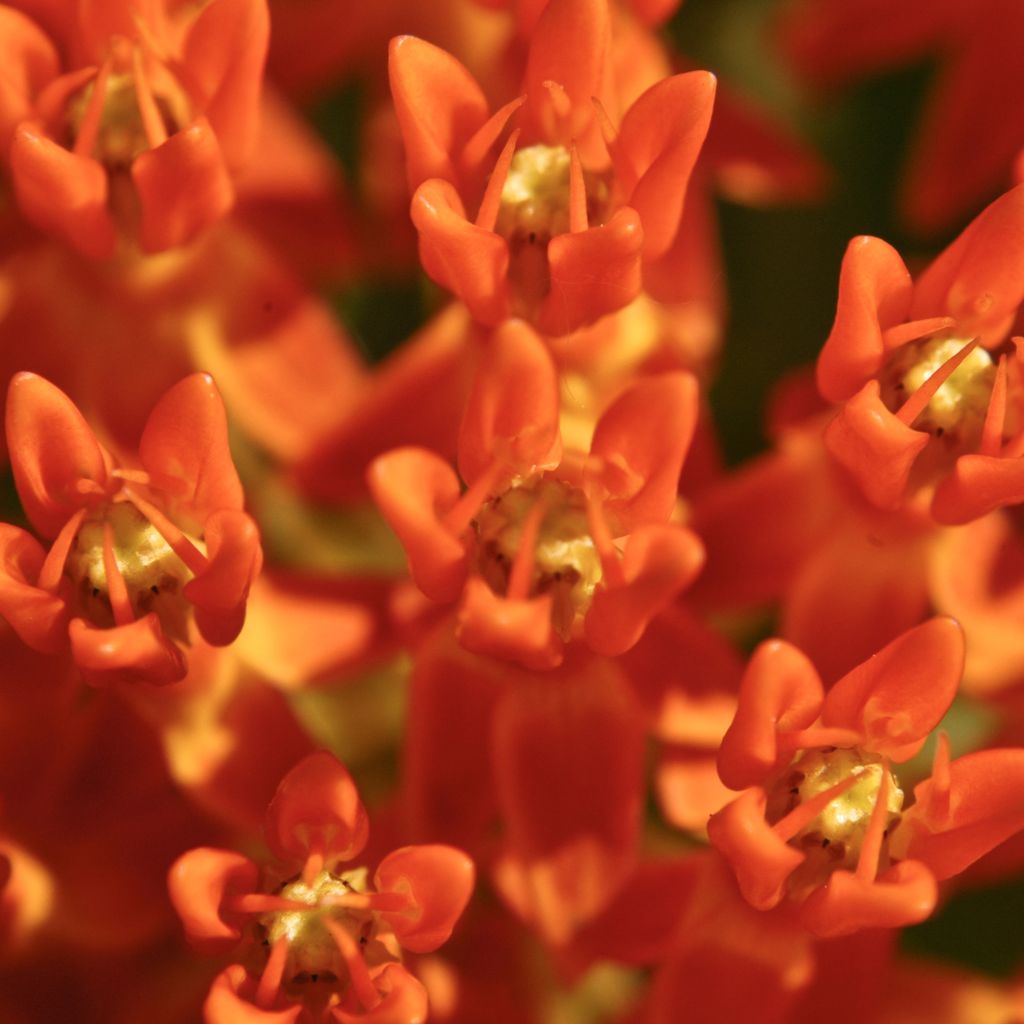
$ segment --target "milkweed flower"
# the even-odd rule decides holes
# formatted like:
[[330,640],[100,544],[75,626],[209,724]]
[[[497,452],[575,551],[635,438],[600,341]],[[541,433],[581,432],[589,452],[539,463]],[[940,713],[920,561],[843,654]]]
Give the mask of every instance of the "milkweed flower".
[[931,514],[941,523],[964,523],[997,507],[1024,501],[1024,355],[1018,342],[1007,343],[1024,296],[1024,186],[1018,186],[990,205],[914,282],[896,250],[880,239],[865,236],[852,240],[842,262],[836,319],[817,363],[817,378],[822,395],[843,405],[825,433],[830,452],[848,471],[870,501],[882,508],[898,507],[916,490],[931,498]]
[[909,810],[892,766],[914,757],[955,696],[963,665],[964,647],[961,629],[952,619],[935,618],[907,632],[834,684],[827,695],[810,661],[785,641],[768,641],[756,650],[741,685],[736,716],[719,749],[719,771],[726,785],[744,791],[708,822],[709,837],[733,868],[744,898],[757,909],[768,910],[788,900],[810,932],[823,936],[848,934],[863,928],[904,926],[925,919],[936,905],[938,881],[953,876],[1024,826],[1024,802],[1019,795],[1024,772],[1024,749],[981,750],[950,762],[948,742],[940,736],[931,778],[917,786]]
[[0,101],[0,154],[8,164],[19,207],[26,218],[88,256],[101,259],[113,255],[120,233],[135,237],[144,252],[156,252],[184,244],[229,210],[234,200],[234,176],[248,160],[257,132],[259,94],[269,30],[266,0],[222,0],[187,6],[158,0],[115,0],[101,4],[72,3],[55,14],[50,34],[15,7],[0,7],[0,58],[9,76]]
[[427,991],[402,962],[402,952],[428,953],[445,943],[472,894],[475,873],[472,861],[461,851],[445,845],[406,846],[388,854],[378,865],[371,880],[367,868],[347,866],[361,853],[368,839],[368,818],[350,774],[332,755],[322,752],[308,756],[285,776],[267,810],[264,834],[274,860],[261,866],[239,852],[200,847],[186,853],[170,868],[169,891],[191,945],[208,952],[236,952],[243,961],[227,967],[214,982],[204,1007],[207,1024],[329,1022],[336,1024],[420,1024],[428,1017]]
[[243,626],[247,593],[262,564],[258,527],[243,510],[244,494],[229,453],[224,405],[210,376],[193,374],[170,389],[151,412],[138,446],[138,467],[122,468],[102,446],[68,396],[41,377],[23,372],[10,382],[5,427],[15,483],[27,518],[39,536],[51,543],[48,552],[32,534],[12,525],[0,524],[0,612],[30,647],[51,653],[69,647],[86,680],[95,684],[119,681],[174,682],[187,674],[185,653],[194,629],[209,643],[230,644]]
[[[419,233],[421,258],[428,275],[462,299],[478,321],[493,326],[511,315],[527,318],[547,334],[564,334],[628,304],[642,290],[644,267],[667,253],[679,229],[688,181],[709,126],[715,81],[706,71],[676,75],[654,84],[624,114],[616,129],[608,63],[610,16],[605,0],[551,0],[541,13],[530,39],[523,93],[492,112],[479,85],[461,63],[445,51],[412,36],[398,37],[391,44],[390,75],[392,93],[405,144],[414,222]],[[504,136],[498,157],[492,153]]]
[[376,458],[367,475],[375,500],[406,549],[413,579],[428,598],[445,603],[459,601],[459,640],[472,651],[515,660],[531,668],[552,668],[561,662],[565,643],[581,637],[597,654],[618,655],[636,643],[650,619],[693,579],[703,563],[703,548],[694,533],[668,521],[675,507],[680,469],[693,434],[697,411],[697,382],[690,374],[676,372],[643,379],[624,389],[599,418],[588,454],[561,449],[557,371],[543,342],[525,323],[511,320],[494,334],[483,355],[459,434],[459,470],[468,487],[462,494],[458,475],[443,458],[423,448],[401,448]]

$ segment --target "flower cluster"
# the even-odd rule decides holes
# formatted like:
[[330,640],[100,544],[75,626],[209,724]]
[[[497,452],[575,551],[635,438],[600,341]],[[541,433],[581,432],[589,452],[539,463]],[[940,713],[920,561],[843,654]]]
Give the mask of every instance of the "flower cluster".
[[[0,1013],[3,1024],[691,1024],[840,1022],[998,1024],[1024,1019],[1024,943],[1004,922],[1024,880],[1024,144],[1017,54],[1024,25],[1019,0],[452,0],[354,4],[346,0],[9,0],[0,6]],[[906,136],[910,86],[926,106],[906,171],[886,146],[887,125]],[[766,447],[752,415],[764,398]]]

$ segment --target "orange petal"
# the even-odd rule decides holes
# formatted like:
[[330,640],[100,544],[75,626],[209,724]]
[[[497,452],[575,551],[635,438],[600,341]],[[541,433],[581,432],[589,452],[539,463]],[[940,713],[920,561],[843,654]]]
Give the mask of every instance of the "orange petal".
[[[524,112],[538,140],[552,144],[561,143],[567,145],[571,139],[581,136],[593,120],[592,98],[601,94],[610,35],[609,5],[603,0],[549,0],[531,36],[525,76],[526,107]],[[546,82],[558,83],[568,96],[570,107],[566,117],[556,110],[550,100]]]
[[225,215],[234,204],[234,189],[224,164],[218,141],[206,119],[201,118],[185,129],[174,134],[164,143],[139,155],[132,165],[131,174],[141,206],[140,240],[143,250],[149,254],[189,243],[202,231]]
[[635,529],[627,540],[621,564],[624,580],[621,585],[598,588],[584,622],[587,644],[597,653],[612,657],[622,654],[637,643],[651,619],[694,579],[704,564],[704,549],[696,535],[685,528],[672,525],[650,525]]
[[223,508],[210,516],[205,525],[204,537],[207,547],[208,566],[185,585],[183,594],[195,607],[196,623],[203,638],[214,646],[223,646],[232,642],[241,630],[244,623],[246,602],[251,584],[259,573],[262,563],[262,552],[258,527],[247,513]]
[[818,359],[817,374],[819,389],[828,400],[838,402],[851,397],[879,370],[884,354],[882,331],[906,320],[910,310],[912,286],[911,278],[898,252],[883,240],[869,236],[859,236],[849,243],[842,261],[836,316],[830,333]]
[[904,762],[919,750],[925,739],[946,713],[957,691],[964,666],[964,635],[959,623],[950,618],[934,618],[903,634],[845,676],[830,689],[822,709],[822,724],[861,731],[865,736],[864,748]]
[[983,346],[999,341],[1008,329],[1024,297],[1024,185],[1018,185],[988,206],[932,264],[916,283],[910,312],[912,318],[947,314],[957,318],[959,328],[964,337],[980,336]]
[[4,79],[0,87],[0,153],[6,153],[16,126],[30,116],[35,99],[44,86],[59,75],[60,65],[58,53],[48,36],[25,14],[5,5],[0,10],[0,66],[4,66]]
[[768,910],[779,904],[785,894],[786,882],[790,875],[805,860],[805,855],[779,837],[765,820],[766,794],[761,788],[752,788],[745,791],[710,819],[708,823],[708,835],[712,843],[731,865],[744,898],[757,910]]
[[253,1003],[257,987],[257,980],[248,975],[244,967],[235,963],[220,973],[214,981],[204,1004],[204,1020],[211,1024],[296,1024],[304,1009],[301,1003],[282,1009],[267,1008],[262,1010]]
[[930,794],[936,783],[931,778],[915,787],[915,801],[900,827],[911,832],[905,855],[925,864],[941,880],[954,876],[994,848],[1024,828],[1024,749],[990,749],[975,752],[954,760],[950,765],[949,814],[940,817],[930,810]]
[[386,856],[375,871],[375,888],[380,892],[401,892],[409,895],[416,905],[411,911],[391,912],[383,911],[381,915],[390,925],[403,948],[418,953],[431,952],[447,941],[471,897],[475,881],[475,870],[472,860],[462,851],[446,845],[421,845],[401,848]]
[[156,613],[152,613],[127,625],[110,628],[95,628],[80,618],[72,619],[69,628],[72,653],[87,682],[97,686],[145,683],[163,685],[179,681],[185,677],[187,670],[186,659],[180,648],[165,636]]
[[902,861],[872,881],[868,881],[842,869],[832,874],[828,883],[811,894],[801,908],[800,921],[814,934],[823,938],[848,935],[866,928],[896,928],[918,923],[929,917],[937,904],[938,892],[936,880],[926,866],[916,861]]
[[213,379],[207,374],[192,374],[166,392],[151,412],[139,443],[139,458],[155,486],[184,504],[186,511],[201,524],[212,512],[222,509],[242,510],[244,493],[232,459],[228,443],[227,420],[222,399]]
[[0,522],[0,614],[17,633],[23,642],[34,649],[47,653],[55,652],[67,647],[68,608],[62,596],[38,588],[35,583],[45,559],[46,552],[31,535],[16,527]]
[[397,449],[380,456],[371,463],[367,475],[369,487],[376,503],[405,548],[412,576],[423,592],[434,601],[453,602],[462,591],[467,571],[467,555],[462,541],[449,530],[442,517],[457,503],[460,492],[458,478],[449,464],[435,454],[424,449],[410,447]]
[[269,14],[266,0],[218,0],[204,6],[192,25],[185,43],[183,59],[197,106],[210,124],[228,166],[235,170],[249,160],[258,135],[260,94],[269,38]]
[[198,949],[213,954],[227,952],[241,940],[246,917],[232,912],[225,904],[231,897],[258,891],[259,867],[248,858],[236,852],[210,848],[195,848],[180,856],[171,867],[168,878],[168,890],[171,902],[182,921],[187,941]]
[[509,253],[507,240],[492,232],[478,227],[467,220],[461,199],[452,185],[439,179],[430,179],[418,188],[412,200],[411,215],[420,236],[420,254],[424,269],[432,279],[458,296],[467,306],[475,319],[486,324],[495,324],[507,318],[509,307],[507,284]]
[[475,79],[458,60],[442,49],[412,36],[401,36],[392,40],[389,49],[389,78],[392,97],[402,133],[406,154],[406,167],[410,190],[414,192],[426,179],[439,178],[458,185],[456,162],[463,148],[488,117],[488,103]]
[[563,335],[627,305],[639,294],[642,286],[641,261],[644,235],[639,215],[631,208],[621,208],[606,224],[579,232],[557,235],[549,242],[547,253],[551,287],[544,300],[538,319],[541,330],[548,334]]
[[719,772],[726,785],[737,790],[758,784],[773,770],[791,757],[791,751],[778,751],[779,731],[795,731],[808,727],[818,718],[824,697],[824,689],[814,666],[796,647],[782,640],[770,640],[758,645],[741,682],[736,716],[724,737],[718,755]]
[[25,122],[18,126],[11,145],[9,156],[13,184],[19,205],[26,218],[44,230],[63,239],[86,256],[95,259],[106,259],[113,254],[116,238],[114,223],[107,208],[108,184],[106,171],[98,161],[68,151],[46,136],[39,125]]
[[678,231],[689,180],[709,127],[716,83],[715,76],[703,71],[694,71],[664,79],[652,86],[631,106],[622,119],[619,141],[638,178],[625,201],[639,214],[644,234],[644,260],[655,260],[667,251]]
[[327,870],[358,855],[365,846],[368,836],[368,819],[354,782],[346,768],[331,753],[320,751],[305,758],[283,778],[268,808],[265,829],[267,843],[274,855],[290,863],[301,865],[312,855],[322,854]]
[[682,372],[671,372],[639,381],[627,388],[600,417],[594,433],[590,454],[601,460],[597,473],[608,497],[602,504],[622,534],[641,525],[663,523],[669,519],[677,498],[680,472],[694,432],[698,410],[698,385],[693,375]]
[[509,660],[535,670],[551,669],[562,662],[563,646],[552,626],[552,596],[548,594],[526,599],[510,599],[494,593],[482,579],[472,575],[466,582],[463,599],[458,612],[457,638],[467,650],[505,660]]
[[374,984],[383,995],[381,1002],[372,1009],[349,1013],[338,1006],[330,1011],[332,1017],[341,1024],[420,1024],[428,1019],[428,995],[422,984],[401,964],[387,963],[374,978]]
[[16,486],[26,515],[34,528],[45,537],[54,538],[72,515],[90,502],[90,492],[79,489],[82,483],[95,485],[89,490],[102,493],[108,483],[107,463],[102,450],[87,422],[69,397],[44,378],[30,373],[19,373],[10,382],[6,413],[6,436]]
[[1024,460],[975,454],[967,454],[958,458],[951,473],[941,481],[936,489],[931,506],[932,514],[938,522],[951,525],[960,525],[976,519],[997,508],[1024,502]]
[[895,509],[904,501],[913,462],[930,441],[930,434],[907,427],[881,401],[878,380],[869,380],[856,395],[846,401],[824,432],[825,444],[832,456],[852,477],[868,500],[881,509]]
[[588,659],[555,676],[529,679],[510,689],[497,711],[493,739],[497,792],[504,814],[509,855],[522,879],[523,909],[548,941],[559,945],[607,905],[635,865],[643,784],[643,728],[627,686],[610,661]]
[[517,475],[526,475],[536,470],[557,466],[561,456],[559,425],[559,391],[557,370],[547,348],[535,332],[523,321],[511,320],[499,327],[485,344],[462,421],[459,436],[459,469],[464,481],[476,480],[497,460]]

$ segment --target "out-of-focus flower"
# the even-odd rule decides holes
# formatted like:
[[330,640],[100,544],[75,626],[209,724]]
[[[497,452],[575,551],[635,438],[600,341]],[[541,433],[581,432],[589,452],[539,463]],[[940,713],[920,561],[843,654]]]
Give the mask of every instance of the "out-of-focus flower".
[[695,577],[704,559],[699,539],[686,528],[668,522],[676,501],[679,473],[696,423],[696,381],[679,372],[645,379],[625,389],[599,419],[588,454],[561,450],[557,373],[545,346],[526,324],[512,320],[497,331],[484,351],[459,436],[459,470],[469,488],[461,495],[459,477],[446,461],[426,449],[404,448],[381,456],[370,466],[369,481],[376,500],[405,546],[414,580],[427,596],[440,603],[461,600],[458,616],[459,640],[470,649],[545,669],[561,663],[565,642],[579,637],[600,654],[620,654],[637,642],[649,620]]
[[202,5],[177,5],[159,0],[114,0],[105,4],[74,3],[51,13],[51,35],[15,7],[0,7],[2,62],[9,73],[0,104],[0,150],[8,164],[19,205],[26,218],[93,258],[111,257],[122,234],[136,240],[145,252],[156,252],[186,243],[230,208],[234,200],[233,177],[249,158],[256,138],[260,88],[269,27],[265,0],[218,0]]
[[[642,289],[643,267],[667,253],[679,230],[687,183],[708,129],[715,84],[713,76],[699,71],[658,81],[625,112],[617,129],[610,118],[618,110],[607,63],[610,28],[608,5],[601,0],[553,0],[544,9],[531,36],[523,92],[492,114],[482,91],[465,67],[445,51],[410,36],[392,42],[390,73],[392,92],[405,143],[410,186],[415,190],[411,214],[420,234],[421,259],[429,275],[463,299],[476,319],[492,325],[511,315],[527,317],[548,334],[563,334],[628,304]],[[519,120],[496,159],[492,153],[513,118]]]
[[836,320],[819,358],[816,377],[824,397],[844,404],[825,432],[830,452],[851,474],[870,501],[882,508],[898,507],[914,490],[931,497],[931,513],[941,523],[964,523],[997,507],[1024,500],[1024,376],[1021,352],[1016,342],[1003,352],[1024,298],[1024,186],[1018,186],[990,205],[914,282],[897,252],[881,239],[865,236],[852,240],[842,263]]
[[402,950],[427,954],[447,941],[473,890],[473,862],[458,849],[440,845],[410,846],[393,851],[378,864],[371,883],[366,868],[342,868],[361,853],[369,836],[367,815],[349,773],[331,754],[319,753],[307,757],[283,779],[267,811],[264,834],[274,860],[262,867],[242,854],[203,847],[184,854],[170,870],[169,891],[191,944],[207,952],[236,951],[247,962],[230,965],[215,981],[205,1004],[208,1024],[233,1024],[237,1021],[420,1024],[427,1019],[427,995],[422,985],[402,963]]
[[230,644],[242,627],[248,590],[262,563],[258,529],[243,509],[244,495],[228,449],[226,416],[212,378],[199,373],[180,382],[154,407],[139,443],[139,468],[119,468],[66,395],[41,377],[22,373],[11,382],[5,424],[15,481],[26,515],[38,534],[52,543],[48,553],[32,535],[14,526],[0,525],[4,572],[0,580],[0,610],[26,643],[43,652],[70,648],[86,680],[96,684],[123,681],[171,682],[183,678],[188,668],[184,652],[194,628],[210,643]]
[[940,737],[931,779],[917,786],[909,811],[891,766],[916,754],[955,696],[963,664],[963,633],[952,619],[934,619],[906,633],[838,681],[826,694],[816,672],[800,651],[781,641],[770,641],[756,650],[742,684],[736,718],[723,740],[718,761],[724,783],[744,792],[709,821],[710,839],[731,864],[746,900],[765,911],[787,900],[796,905],[801,922],[816,935],[841,935],[872,927],[896,927],[922,920],[931,913],[937,898],[937,880],[948,878],[1024,827],[1024,806],[1019,789],[1024,763],[1024,749],[981,750],[950,763],[948,743]]
[[930,232],[954,227],[996,193],[1011,184],[1011,165],[1024,140],[1024,91],[1019,74],[1019,41],[1024,32],[1024,12],[1015,0],[981,0],[972,4],[959,0],[901,0],[897,18],[887,0],[804,0],[792,3],[783,26],[783,43],[797,69],[815,86],[832,85],[935,55],[941,60],[940,76],[929,98],[902,189],[902,208],[907,221],[916,229]]

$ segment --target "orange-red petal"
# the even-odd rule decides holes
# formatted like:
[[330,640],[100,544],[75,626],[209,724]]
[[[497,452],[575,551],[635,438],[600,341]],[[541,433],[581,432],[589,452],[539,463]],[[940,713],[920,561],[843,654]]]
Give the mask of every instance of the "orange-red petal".
[[368,818],[351,775],[335,757],[326,751],[320,751],[305,758],[289,772],[281,782],[268,808],[265,829],[266,840],[274,855],[290,863],[303,864],[311,854],[321,853],[328,868],[357,856],[365,846],[368,836]]
[[46,556],[45,551],[31,535],[12,525],[0,523],[0,614],[30,648],[48,653],[55,652],[67,646],[68,609],[65,600],[58,594],[43,590],[35,585]]
[[460,495],[459,481],[455,472],[445,460],[424,449],[408,447],[397,449],[380,456],[371,463],[367,475],[368,484],[377,505],[405,548],[413,579],[427,596],[439,602],[453,602],[460,594],[466,579],[467,557],[463,543],[446,525],[443,518],[454,506]]
[[388,922],[403,948],[419,953],[431,952],[446,942],[471,897],[475,881],[475,869],[472,860],[463,852],[450,846],[437,844],[403,847],[386,856],[375,872],[375,888],[380,892],[399,892],[408,894],[415,903],[412,911],[382,912],[382,918]]
[[822,710],[823,725],[857,730],[865,735],[864,748],[898,761],[906,760],[919,750],[925,739],[946,713],[956,693],[963,672],[965,644],[962,629],[954,619],[939,617],[909,630],[838,681],[828,692]]
[[129,624],[107,628],[96,628],[80,618],[72,619],[69,628],[72,654],[86,681],[97,686],[143,683],[162,685],[180,681],[187,674],[187,662],[181,649],[165,635],[156,613],[151,613]]
[[216,953],[226,952],[241,940],[245,917],[234,913],[225,904],[231,897],[256,892],[259,881],[259,869],[253,861],[238,852],[203,847],[188,851],[174,862],[168,876],[168,890],[171,902],[180,917],[189,943],[205,952]]

